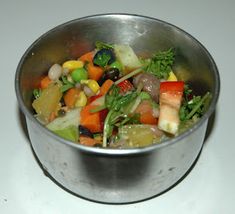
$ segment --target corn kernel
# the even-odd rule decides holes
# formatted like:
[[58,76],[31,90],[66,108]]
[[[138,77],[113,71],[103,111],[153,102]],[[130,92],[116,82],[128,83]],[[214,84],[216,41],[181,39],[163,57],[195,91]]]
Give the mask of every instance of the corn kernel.
[[82,90],[79,94],[78,98],[75,103],[75,107],[81,107],[85,106],[87,102],[87,98],[84,92]]
[[85,84],[95,93],[97,93],[99,91],[100,87],[98,83],[97,82],[97,81],[90,79],[88,80],[81,80],[81,84]]
[[70,72],[78,68],[82,68],[84,66],[84,62],[83,62],[79,60],[69,60],[65,62],[64,62],[62,66],[65,70],[65,68],[68,69]]

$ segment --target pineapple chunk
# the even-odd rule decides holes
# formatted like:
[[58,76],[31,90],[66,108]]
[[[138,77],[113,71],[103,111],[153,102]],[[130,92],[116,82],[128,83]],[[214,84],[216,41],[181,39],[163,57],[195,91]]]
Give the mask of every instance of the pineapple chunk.
[[37,114],[37,116],[42,122],[47,124],[49,121],[50,116],[52,112],[56,112],[56,111],[58,108],[60,100],[62,96],[62,93],[60,89],[61,85],[61,83],[60,82],[56,83],[58,82],[51,84],[45,89],[43,89],[41,96],[33,101],[32,105],[35,110]]
[[167,80],[168,81],[177,81],[177,78],[173,71],[170,71],[169,76]]

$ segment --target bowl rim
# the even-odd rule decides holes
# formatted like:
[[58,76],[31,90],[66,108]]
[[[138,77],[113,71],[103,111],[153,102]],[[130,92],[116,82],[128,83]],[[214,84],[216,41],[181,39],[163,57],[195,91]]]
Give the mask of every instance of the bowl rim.
[[[206,122],[215,110],[216,104],[218,101],[220,90],[220,77],[218,69],[215,62],[213,58],[207,49],[197,39],[187,32],[175,25],[157,18],[149,16],[135,14],[129,13],[102,13],[82,17],[71,20],[58,25],[49,30],[40,36],[30,45],[24,53],[19,62],[16,69],[15,78],[15,91],[18,102],[19,107],[26,117],[39,126],[42,131],[46,133],[50,137],[54,138],[57,143],[62,143],[80,150],[84,152],[93,153],[103,155],[119,155],[136,155],[145,153],[175,144],[188,136],[193,132],[194,132]],[[32,48],[42,39],[53,32],[68,25],[90,19],[103,18],[109,18],[107,17],[128,18],[139,18],[161,23],[171,27],[182,33],[194,41],[203,50],[210,61],[212,65],[215,77],[215,82],[214,93],[209,107],[205,114],[201,117],[199,121],[194,124],[191,128],[181,134],[170,139],[164,140],[158,144],[153,144],[145,147],[135,148],[125,148],[121,149],[113,148],[91,147],[87,146],[64,139],[55,134],[42,125],[27,108],[24,103],[22,95],[20,91],[20,82],[21,68],[24,61],[27,55],[30,54]]]

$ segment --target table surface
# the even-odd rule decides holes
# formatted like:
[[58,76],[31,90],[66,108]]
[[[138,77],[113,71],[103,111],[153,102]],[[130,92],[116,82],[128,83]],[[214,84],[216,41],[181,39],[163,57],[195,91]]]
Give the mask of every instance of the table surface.
[[[235,103],[233,86],[235,77],[235,71],[233,63],[235,59],[234,48],[235,29],[234,25],[235,17],[235,1],[231,0],[216,1],[204,0],[191,1],[187,0],[174,1],[162,0],[147,0],[139,2],[132,0],[107,1],[103,0],[95,1],[87,0],[49,1],[43,0],[37,1],[23,0],[19,1],[3,0],[0,4],[0,23],[1,29],[0,38],[0,56],[2,68],[2,74],[0,96],[1,100],[0,151],[0,213],[32,213],[36,214],[47,213],[51,214],[74,213],[109,213],[167,213],[182,214],[186,213],[205,214],[227,214],[234,213],[235,187],[235,172],[233,164],[235,160],[235,145],[232,134],[234,114],[232,113]],[[194,36],[206,47],[213,57],[218,67],[221,78],[221,93],[213,119],[213,124],[210,135],[207,139],[197,164],[184,180],[168,192],[147,201],[126,205],[107,205],[91,202],[74,196],[63,190],[45,176],[34,157],[22,123],[23,117],[17,104],[14,88],[14,76],[17,65],[21,57],[30,44],[45,32],[57,25],[73,19],[88,15],[109,12],[118,12],[131,13],[151,16],[171,23],[183,29]]]

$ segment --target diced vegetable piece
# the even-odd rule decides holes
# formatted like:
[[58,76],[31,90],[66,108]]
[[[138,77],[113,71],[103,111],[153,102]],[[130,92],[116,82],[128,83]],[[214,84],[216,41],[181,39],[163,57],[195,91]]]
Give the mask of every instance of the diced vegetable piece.
[[80,84],[81,83],[82,84],[86,84],[95,94],[99,91],[100,87],[98,83],[96,83],[98,82],[92,79],[87,79],[89,80],[81,80]]
[[67,91],[66,92],[64,96],[64,100],[65,104],[68,108],[72,108],[74,107],[77,100],[79,96],[80,92],[81,91],[77,88],[73,87],[74,88],[71,88]]
[[52,112],[56,112],[58,109],[59,103],[62,96],[62,92],[60,91],[61,85],[60,83],[53,83],[55,84],[51,84],[46,88],[42,90],[41,96],[33,101],[32,105],[35,110],[37,114],[37,115],[42,122],[47,123],[49,122],[49,119]]
[[46,76],[41,80],[40,84],[40,88],[43,89],[47,88],[48,87],[51,82],[52,84],[52,80],[47,76]]
[[80,108],[76,108],[66,113],[64,116],[58,117],[51,122],[47,124],[47,128],[52,131],[56,134],[65,139],[77,142],[79,137],[78,126],[80,122]]
[[157,123],[157,119],[158,118],[154,117],[153,107],[151,101],[152,100],[143,100],[138,106],[135,111],[135,113],[139,113],[140,115],[140,122],[143,124],[149,124],[156,125]]
[[74,141],[72,142],[77,142],[79,137],[78,130],[79,129],[75,126],[69,126],[63,129],[57,130],[53,130],[54,133],[63,138],[67,140]]
[[95,97],[94,95],[90,101],[90,105],[100,106],[104,106],[105,104],[105,96],[101,95],[96,95]]
[[88,52],[79,57],[79,61],[80,60],[84,62],[92,62],[93,60],[94,55],[94,51],[89,51],[91,52]]
[[87,66],[88,78],[91,79],[98,81],[100,79],[104,72],[103,68],[99,67],[100,66],[96,66],[91,62],[87,64]]
[[184,82],[182,81],[164,81],[166,82],[161,82],[160,87],[160,93],[168,92],[166,93],[172,92],[173,94],[180,93],[180,94],[183,93],[184,87]]
[[101,129],[102,131],[104,127],[104,123],[108,113],[108,110],[106,109],[104,109],[98,112],[99,113],[100,121]]
[[84,92],[85,91],[81,91],[79,94],[79,95],[75,103],[75,107],[82,107],[86,105],[87,103],[87,98]]
[[100,88],[100,90],[99,94],[101,95],[105,95],[109,90],[113,84],[115,82],[111,81],[113,80],[107,79],[102,85]]
[[171,134],[176,135],[178,131],[180,121],[179,116],[179,111],[181,104],[182,97],[184,88],[184,82],[180,81],[175,81],[177,82],[162,82],[160,85],[160,112],[158,124],[158,128],[162,130]]
[[116,68],[120,71],[124,70],[123,69],[123,68],[122,64],[118,61],[114,61],[113,63],[108,66],[111,68]]
[[64,68],[68,69],[70,72],[78,68],[82,68],[84,66],[84,62],[80,60],[69,60],[65,62],[64,62],[62,66]]
[[86,80],[88,78],[88,74],[86,70],[82,67],[83,68],[78,68],[74,70],[71,72],[71,76],[73,80],[73,81],[78,82],[80,82],[82,80]]
[[101,142],[93,138],[88,137],[84,136],[80,136],[79,139],[80,144],[87,146],[94,146],[100,144],[101,144]]
[[159,130],[158,130],[157,126],[149,125],[126,125],[119,128],[118,133],[120,139],[119,141],[123,143],[122,147],[142,147],[150,145],[154,142],[159,142],[162,136],[163,136],[163,132]]
[[136,68],[140,67],[142,65],[138,58],[131,47],[128,45],[114,45],[114,51],[116,55],[117,59],[122,65],[124,69],[123,71],[125,72],[124,74],[129,72]]
[[58,117],[51,122],[46,125],[47,128],[52,131],[57,130],[61,130],[71,126],[79,127],[78,126],[80,123],[80,113],[81,109],[79,108],[75,108],[67,112],[66,113],[64,116]]
[[81,125],[89,129],[92,133],[101,132],[102,130],[100,121],[100,117],[99,112],[91,113],[91,110],[99,106],[92,105],[88,105],[84,107],[83,107],[81,111]]
[[127,93],[125,92],[129,91],[133,89],[133,87],[132,83],[128,80],[125,80],[121,82],[116,85],[120,88],[120,93]]

